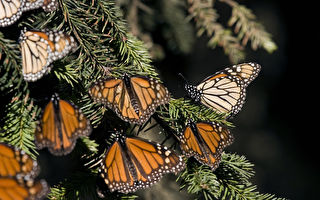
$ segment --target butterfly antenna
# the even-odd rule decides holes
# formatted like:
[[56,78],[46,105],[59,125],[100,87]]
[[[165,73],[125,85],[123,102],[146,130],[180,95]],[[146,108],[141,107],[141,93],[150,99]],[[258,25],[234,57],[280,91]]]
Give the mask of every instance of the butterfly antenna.
[[188,84],[188,80],[181,74],[183,73],[178,73],[179,76],[183,79],[186,84]]

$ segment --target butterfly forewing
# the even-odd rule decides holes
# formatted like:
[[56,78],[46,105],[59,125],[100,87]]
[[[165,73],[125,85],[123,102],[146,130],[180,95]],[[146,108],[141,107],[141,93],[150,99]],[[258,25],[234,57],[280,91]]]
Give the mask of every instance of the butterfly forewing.
[[117,139],[108,150],[102,163],[101,170],[101,175],[111,191],[117,190],[123,193],[135,192],[138,189],[145,188],[159,181],[164,173],[177,173],[184,168],[184,163],[181,157],[177,156],[175,153],[160,145],[140,138],[126,138],[125,136],[117,135]]
[[55,155],[64,155],[70,153],[73,149],[76,143],[76,139],[80,136],[88,136],[91,132],[91,126],[89,121],[80,110],[74,105],[64,100],[57,99],[55,95],[48,104],[44,110],[42,117],[36,131],[35,135],[36,141],[36,145],[40,148],[48,147],[50,152]]
[[129,77],[125,75],[122,79],[116,78],[108,78],[100,80],[93,85],[90,89],[89,92],[94,100],[105,104],[111,109],[123,120],[132,123],[138,124],[142,124],[148,120],[150,116],[154,113],[156,109],[159,105],[164,104],[168,102],[170,96],[168,90],[162,84],[157,81],[150,78],[139,76],[135,76]]

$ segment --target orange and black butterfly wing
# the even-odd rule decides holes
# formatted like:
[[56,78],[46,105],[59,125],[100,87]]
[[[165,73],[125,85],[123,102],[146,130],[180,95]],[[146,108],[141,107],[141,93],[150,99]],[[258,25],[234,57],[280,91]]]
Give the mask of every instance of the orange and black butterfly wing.
[[64,100],[53,99],[53,100],[49,102],[44,111],[42,117],[40,124],[38,127],[35,135],[36,139],[36,145],[40,148],[48,147],[50,152],[55,155],[65,155],[71,152],[75,146],[76,140],[79,136],[88,136],[91,132],[91,126],[89,121],[84,115],[77,107],[70,103]]
[[232,67],[224,69],[223,71],[228,74],[234,76],[240,77],[243,82],[244,82],[244,86],[247,87],[258,75],[261,70],[261,66],[259,64],[250,62],[252,63],[246,63],[235,65],[232,66]]
[[129,156],[131,160],[134,165],[137,176],[137,183],[135,188],[132,188],[134,192],[136,189],[149,187],[151,185],[159,181],[163,174],[168,173],[177,173],[184,169],[185,164],[182,157],[176,155],[174,152],[159,144],[153,143],[155,142],[145,140],[141,138],[126,138],[126,144],[128,151]]
[[124,192],[130,188],[134,187],[135,181],[129,171],[127,158],[119,142],[115,141],[113,144],[108,150],[104,158],[103,159],[100,171],[101,175],[105,182],[108,186],[111,191],[112,192],[116,190],[121,191],[119,192]]
[[215,123],[199,122],[200,123],[189,122],[186,128],[181,136],[180,135],[181,147],[184,154],[189,157],[193,156],[201,163],[210,166],[214,171],[218,166],[221,159],[221,155],[223,148],[231,144],[233,140],[233,136],[230,133],[228,129],[220,125]]
[[38,174],[39,168],[37,162],[35,161],[29,156],[24,152],[4,143],[0,143],[0,176],[3,177],[9,177],[22,176],[32,178]]
[[228,129],[216,123],[198,122],[200,123],[196,123],[197,130],[200,137],[200,139],[203,143],[204,145],[203,146],[205,150],[205,155],[206,155],[204,160],[201,158],[199,161],[209,166],[214,170],[217,168],[220,162],[221,158],[221,154],[224,148],[229,145],[233,142],[233,137]]
[[181,157],[178,156],[173,152],[158,144],[138,138],[127,138],[118,135],[123,142],[115,142],[110,148],[105,158],[102,163],[102,176],[111,191],[117,190],[123,193],[135,192],[138,189],[145,188],[157,182],[162,177],[164,173],[177,173],[184,168],[184,163]]
[[151,78],[144,77],[140,76],[135,76],[130,78],[131,86],[131,90],[133,91],[134,95],[134,99],[138,105],[139,109],[140,115],[139,121],[134,123],[142,124],[148,120],[151,115],[155,112],[155,110],[159,105],[168,103],[170,99],[170,95],[166,87],[158,81]]
[[0,200],[9,200],[42,199],[46,195],[48,191],[48,187],[46,181],[42,180],[38,181],[34,181],[33,178],[38,175],[39,169],[37,162],[35,161],[23,151],[6,144],[0,143]]
[[115,78],[106,78],[108,79],[100,80],[97,82],[90,88],[89,92],[94,101],[102,103],[106,105],[116,113],[122,120],[133,123],[138,123],[140,118],[141,112],[139,111],[137,113],[131,102],[131,99],[127,89],[123,80]]
[[46,181],[42,180],[37,181],[31,180],[20,180],[9,178],[4,177],[0,177],[0,199],[3,200],[36,200],[43,199],[47,194],[49,190]]

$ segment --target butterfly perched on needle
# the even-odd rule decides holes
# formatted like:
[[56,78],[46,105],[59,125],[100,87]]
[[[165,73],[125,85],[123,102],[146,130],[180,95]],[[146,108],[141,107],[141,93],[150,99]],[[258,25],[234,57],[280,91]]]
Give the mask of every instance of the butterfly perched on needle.
[[120,132],[115,132],[115,142],[110,146],[101,162],[100,174],[111,191],[112,192],[116,190],[123,193],[135,192],[136,190],[145,188],[159,181],[163,174],[168,173],[177,173],[184,169],[185,164],[181,156],[176,155],[174,152],[166,147],[148,140],[136,137],[127,137]]
[[52,154],[57,155],[66,155],[72,151],[76,143],[76,139],[81,136],[87,136],[91,133],[92,129],[89,121],[82,112],[82,111],[73,104],[65,100],[60,99],[58,95],[54,94],[51,99],[51,100],[46,106],[44,110],[41,118],[37,127],[35,134],[35,142],[36,146],[40,149],[47,147]]
[[89,90],[89,92],[94,101],[105,104],[111,109],[123,120],[132,123],[141,125],[148,120],[150,116],[154,113],[156,109],[159,105],[168,103],[170,99],[170,95],[166,87],[158,81],[151,78],[136,75],[134,76],[129,76],[125,73],[122,78],[118,78],[110,77],[96,81],[93,85]]
[[49,12],[53,11],[57,8],[58,4],[58,0],[0,0],[0,27],[3,27],[8,26],[14,23],[21,17],[22,13],[31,10],[36,9],[41,7],[45,10],[43,11]]
[[0,143],[0,200],[14,200],[37,199],[43,199],[48,192],[48,188],[47,184],[45,180],[34,180],[39,173],[40,169],[37,162],[35,161],[23,151],[10,145]]
[[214,171],[219,165],[221,159],[221,155],[224,148],[232,143],[234,138],[230,132],[227,128],[217,123],[213,122],[198,122],[196,123],[191,120],[190,119],[184,131],[179,135],[180,145],[184,155],[188,157],[193,157],[201,163],[209,166]]
[[61,31],[54,31],[50,30],[40,31],[27,31],[26,28],[21,32],[20,39],[19,37],[20,42],[22,58],[22,71],[25,81],[35,81],[39,79],[44,75],[48,73],[51,69],[51,63],[66,56],[66,55],[72,51],[74,51],[77,45],[73,37],[66,34]]
[[191,99],[204,105],[220,113],[230,113],[230,116],[237,114],[241,109],[245,101],[246,93],[246,88],[258,75],[261,69],[261,65],[254,63],[242,63],[223,70],[219,71],[203,80],[201,83],[196,86],[190,84],[186,81],[185,88],[187,94]]

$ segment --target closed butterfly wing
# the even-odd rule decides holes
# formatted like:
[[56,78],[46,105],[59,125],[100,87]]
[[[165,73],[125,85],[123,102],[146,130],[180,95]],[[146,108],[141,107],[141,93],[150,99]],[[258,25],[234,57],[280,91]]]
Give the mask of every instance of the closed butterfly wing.
[[241,109],[245,101],[246,93],[246,88],[258,75],[261,69],[260,65],[253,63],[242,63],[244,64],[235,65],[231,67],[218,72],[202,81],[199,85],[195,86],[188,84],[187,83],[185,87],[189,97],[191,97],[194,101],[199,102],[208,107],[211,108],[219,113],[229,113],[233,115],[237,114]]
[[232,143],[234,137],[230,133],[228,129],[221,126],[221,125],[214,123],[201,122],[197,123],[190,121],[184,131],[180,137],[181,144],[181,148],[184,154],[188,157],[194,156],[200,163],[210,166],[214,171],[218,166],[221,159],[221,154],[224,148]]
[[70,36],[59,31],[27,31],[25,28],[20,35],[20,42],[22,58],[22,70],[25,81],[35,81],[41,78],[44,74],[48,73],[51,69],[50,65],[52,62],[62,58],[65,56],[77,46],[72,36]]
[[0,0],[0,27],[3,27],[8,26],[12,24],[19,19],[22,13],[23,9],[24,1],[22,0]]
[[89,121],[79,109],[75,106],[67,101],[58,99],[59,98],[54,95],[52,99],[48,104],[44,110],[42,117],[38,126],[35,134],[36,144],[38,148],[42,148],[47,147],[52,154],[57,155],[65,155],[71,152],[75,146],[76,140],[79,136],[88,136],[91,132],[91,126]]
[[151,115],[155,112],[155,110],[159,105],[167,103],[169,100],[169,92],[162,84],[155,80],[144,77],[138,76],[134,76],[130,78],[125,75],[123,79],[111,78],[104,79],[97,82],[90,88],[89,92],[93,99],[97,102],[104,103],[111,109],[115,111],[121,119],[128,122],[138,124],[142,124],[148,120]]
[[0,200],[11,200],[42,199],[48,192],[48,187],[46,181],[42,180],[38,181],[33,180],[38,175],[39,169],[37,162],[33,160],[24,152],[18,149],[8,145],[0,143]]
[[164,173],[177,173],[184,168],[184,163],[181,157],[177,156],[175,153],[160,145],[140,138],[126,138],[123,136],[117,135],[117,140],[108,150],[102,162],[101,170],[101,175],[111,191],[119,190],[119,192],[126,193],[133,192],[139,189],[145,188],[159,181]]
[[201,91],[200,102],[207,107],[211,108],[219,113],[231,113],[234,115],[238,113],[241,109],[244,103],[245,97],[246,96],[244,84],[240,78],[236,77],[223,73],[219,73],[208,78],[201,83],[196,87],[198,91]]
[[230,75],[234,76],[238,76],[244,83],[244,86],[247,87],[258,75],[261,70],[261,66],[259,64],[255,63],[242,63],[244,64],[235,65],[229,68],[226,68],[224,71]]
[[8,26],[14,23],[21,17],[22,13],[31,10],[39,8],[42,6],[45,11],[47,12],[55,10],[57,7],[57,1],[55,0],[0,0],[0,27],[3,27]]

